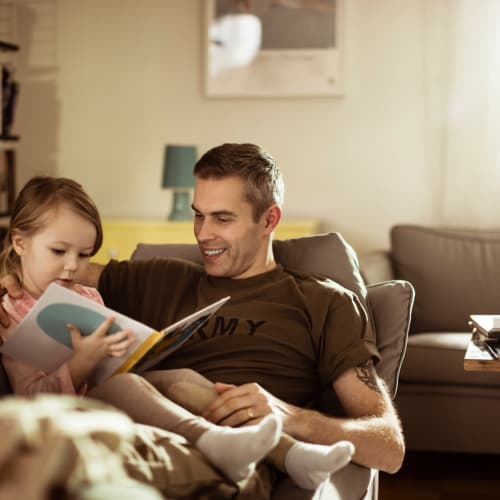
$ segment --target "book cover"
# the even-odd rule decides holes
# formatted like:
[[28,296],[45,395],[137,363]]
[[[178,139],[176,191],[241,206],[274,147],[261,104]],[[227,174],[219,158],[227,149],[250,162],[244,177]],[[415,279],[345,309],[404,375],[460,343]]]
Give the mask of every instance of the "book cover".
[[54,283],[50,285],[34,306],[14,330],[4,344],[0,347],[0,351],[31,365],[35,366],[47,373],[54,371],[71,357],[73,352],[70,333],[66,325],[70,323],[75,324],[83,335],[89,335],[108,317],[112,316],[116,318],[107,333],[112,333],[129,328],[134,333],[136,340],[129,348],[124,356],[119,358],[107,357],[97,365],[89,378],[89,384],[93,386],[114,374],[131,370],[139,372],[148,369],[178,348],[218,309],[230,298],[225,297],[185,317],[160,331],[156,331],[152,328]]
[[496,339],[500,339],[500,315],[478,314],[476,315],[470,315],[470,324],[480,332],[484,336],[488,338]]

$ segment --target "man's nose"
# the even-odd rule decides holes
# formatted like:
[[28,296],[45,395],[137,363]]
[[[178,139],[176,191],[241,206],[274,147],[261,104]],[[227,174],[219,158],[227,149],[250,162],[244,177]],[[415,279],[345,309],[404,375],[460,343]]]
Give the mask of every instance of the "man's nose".
[[195,234],[198,240],[201,241],[205,241],[210,239],[213,238],[213,232],[211,228],[212,226],[209,221],[205,220],[198,222],[195,229]]

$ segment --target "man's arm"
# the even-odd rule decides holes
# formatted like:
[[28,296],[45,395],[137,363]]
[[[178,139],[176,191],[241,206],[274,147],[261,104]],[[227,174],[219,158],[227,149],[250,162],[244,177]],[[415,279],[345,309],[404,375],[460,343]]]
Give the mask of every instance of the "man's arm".
[[353,460],[359,464],[376,468],[389,473],[395,473],[400,469],[404,457],[405,447],[401,424],[384,384],[377,375],[372,362],[369,361],[342,374],[332,385],[346,413],[346,418],[329,417],[318,412],[297,408],[293,409],[290,418],[284,420],[284,429],[298,439],[327,444],[343,439],[351,441],[357,447]]
[[371,360],[359,366],[346,371],[333,384],[333,388],[345,410],[347,417],[341,418],[325,415],[313,410],[305,409],[286,403],[271,395],[257,384],[247,384],[237,387],[220,384],[215,384],[221,395],[203,414],[208,419],[219,424],[235,426],[255,421],[270,413],[275,413],[282,418],[284,431],[300,440],[321,444],[331,444],[341,440],[349,440],[354,444],[356,449],[353,459],[356,463],[391,473],[397,472],[401,466],[404,455],[405,446],[400,422],[383,382],[378,378]]

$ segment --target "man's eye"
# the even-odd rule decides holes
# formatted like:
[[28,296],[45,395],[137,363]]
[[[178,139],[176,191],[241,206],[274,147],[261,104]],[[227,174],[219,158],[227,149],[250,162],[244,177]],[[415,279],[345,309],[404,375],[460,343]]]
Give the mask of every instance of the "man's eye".
[[63,255],[65,252],[65,250],[53,248],[51,249],[52,253],[53,253],[57,255]]
[[202,215],[198,213],[194,213],[194,218],[197,219],[202,219],[203,217]]
[[220,216],[217,220],[218,222],[223,223],[229,223],[231,220],[232,219],[221,217]]

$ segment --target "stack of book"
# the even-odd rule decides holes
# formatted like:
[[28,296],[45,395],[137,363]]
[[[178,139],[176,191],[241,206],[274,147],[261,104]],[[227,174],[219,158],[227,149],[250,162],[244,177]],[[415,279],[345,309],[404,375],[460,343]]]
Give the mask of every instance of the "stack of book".
[[488,352],[492,359],[500,359],[500,315],[476,314],[478,315],[470,315],[470,319],[469,323],[472,328],[472,339],[475,344],[482,347]]

